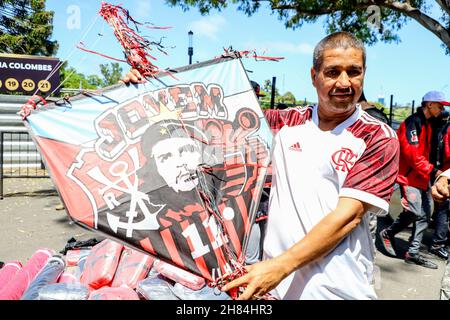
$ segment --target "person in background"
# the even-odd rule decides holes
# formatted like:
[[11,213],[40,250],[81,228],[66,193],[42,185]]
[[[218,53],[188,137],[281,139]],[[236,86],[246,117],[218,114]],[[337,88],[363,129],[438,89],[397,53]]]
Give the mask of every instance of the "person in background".
[[277,110],[283,110],[288,109],[288,105],[284,103],[278,103],[276,107]]
[[376,105],[367,101],[363,91],[360,98],[358,102],[361,106],[362,109],[370,115],[380,121],[384,123],[389,124],[389,120],[383,110],[378,109]]
[[395,243],[395,235],[404,229],[410,224],[414,223],[410,244],[404,258],[406,263],[415,264],[428,268],[435,269],[439,268],[436,264],[422,256],[419,252],[422,243],[423,235],[428,226],[431,210],[431,204],[430,183],[442,172],[429,161],[432,133],[430,119],[439,117],[443,109],[444,97],[442,93],[435,91],[430,91],[423,96],[422,105],[415,113],[402,122],[397,132],[400,143],[400,164],[397,182],[400,186],[403,210],[397,219],[387,228],[381,231],[380,235],[384,249],[391,255],[396,256]]
[[[437,119],[432,124],[433,133],[432,138],[432,144],[430,158],[430,162],[434,164],[437,169],[446,170],[450,168],[450,123],[448,122],[449,112],[446,108]],[[448,239],[449,228],[448,224],[448,220],[450,201],[447,199],[443,201],[436,201],[434,213],[433,217],[434,231],[432,238],[432,243],[429,248],[429,252],[444,260],[448,259],[449,254],[446,248],[446,243]]]

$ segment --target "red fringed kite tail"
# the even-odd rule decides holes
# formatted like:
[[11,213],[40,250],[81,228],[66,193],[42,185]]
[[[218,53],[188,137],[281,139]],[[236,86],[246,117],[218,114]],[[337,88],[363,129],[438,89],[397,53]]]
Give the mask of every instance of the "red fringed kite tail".
[[[124,49],[124,53],[128,64],[133,68],[138,70],[144,77],[154,77],[161,71],[164,73],[168,74],[168,71],[161,70],[149,61],[157,59],[147,52],[152,50],[152,47],[156,47],[160,51],[164,53],[161,43],[149,41],[137,33],[139,31],[137,26],[144,25],[131,17],[128,11],[120,6],[113,5],[103,2],[99,13],[113,29],[115,35],[118,40]],[[127,23],[128,22],[133,23],[136,29],[136,31],[131,28]],[[166,29],[169,27],[153,27],[153,29]]]

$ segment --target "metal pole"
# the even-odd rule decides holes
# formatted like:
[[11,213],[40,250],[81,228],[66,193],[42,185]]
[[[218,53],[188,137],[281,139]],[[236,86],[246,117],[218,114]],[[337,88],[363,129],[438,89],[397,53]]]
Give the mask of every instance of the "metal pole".
[[412,115],[415,111],[415,100],[413,100],[412,103],[412,113],[411,113]]
[[392,126],[392,122],[393,110],[393,96],[391,93],[390,100],[390,108],[389,121],[389,125]]
[[271,98],[270,109],[274,109],[275,97],[276,81],[276,77],[273,77],[272,80],[272,85]]
[[4,199],[3,198],[3,132],[0,131],[0,200]]
[[193,33],[194,32],[190,31],[188,33],[189,42],[188,51],[189,61],[189,65],[193,64],[192,63],[193,49]]

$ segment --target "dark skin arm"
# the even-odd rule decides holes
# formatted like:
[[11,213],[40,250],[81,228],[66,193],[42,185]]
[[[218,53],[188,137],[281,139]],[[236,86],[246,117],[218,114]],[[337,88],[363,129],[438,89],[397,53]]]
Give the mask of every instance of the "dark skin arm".
[[248,273],[224,286],[222,290],[227,291],[231,289],[245,285],[247,286],[244,292],[240,295],[239,300],[246,300],[261,296],[273,289],[285,278],[297,269],[328,254],[353,230],[359,225],[365,212],[371,206],[356,199],[342,197],[340,198],[336,209],[323,218],[307,235],[288,250],[275,258],[245,267]]
[[442,176],[436,181],[432,187],[432,196],[435,201],[440,202],[444,201],[445,200],[449,197],[450,193],[449,191],[448,178],[444,176]]

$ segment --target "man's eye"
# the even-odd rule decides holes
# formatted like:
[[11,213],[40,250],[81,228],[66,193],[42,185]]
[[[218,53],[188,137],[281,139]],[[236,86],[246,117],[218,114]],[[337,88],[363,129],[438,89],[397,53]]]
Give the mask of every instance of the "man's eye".
[[330,77],[337,77],[339,76],[339,72],[335,70],[330,70],[326,72],[326,75]]
[[360,75],[362,73],[358,70],[351,70],[347,72],[348,76],[351,77],[355,77]]

